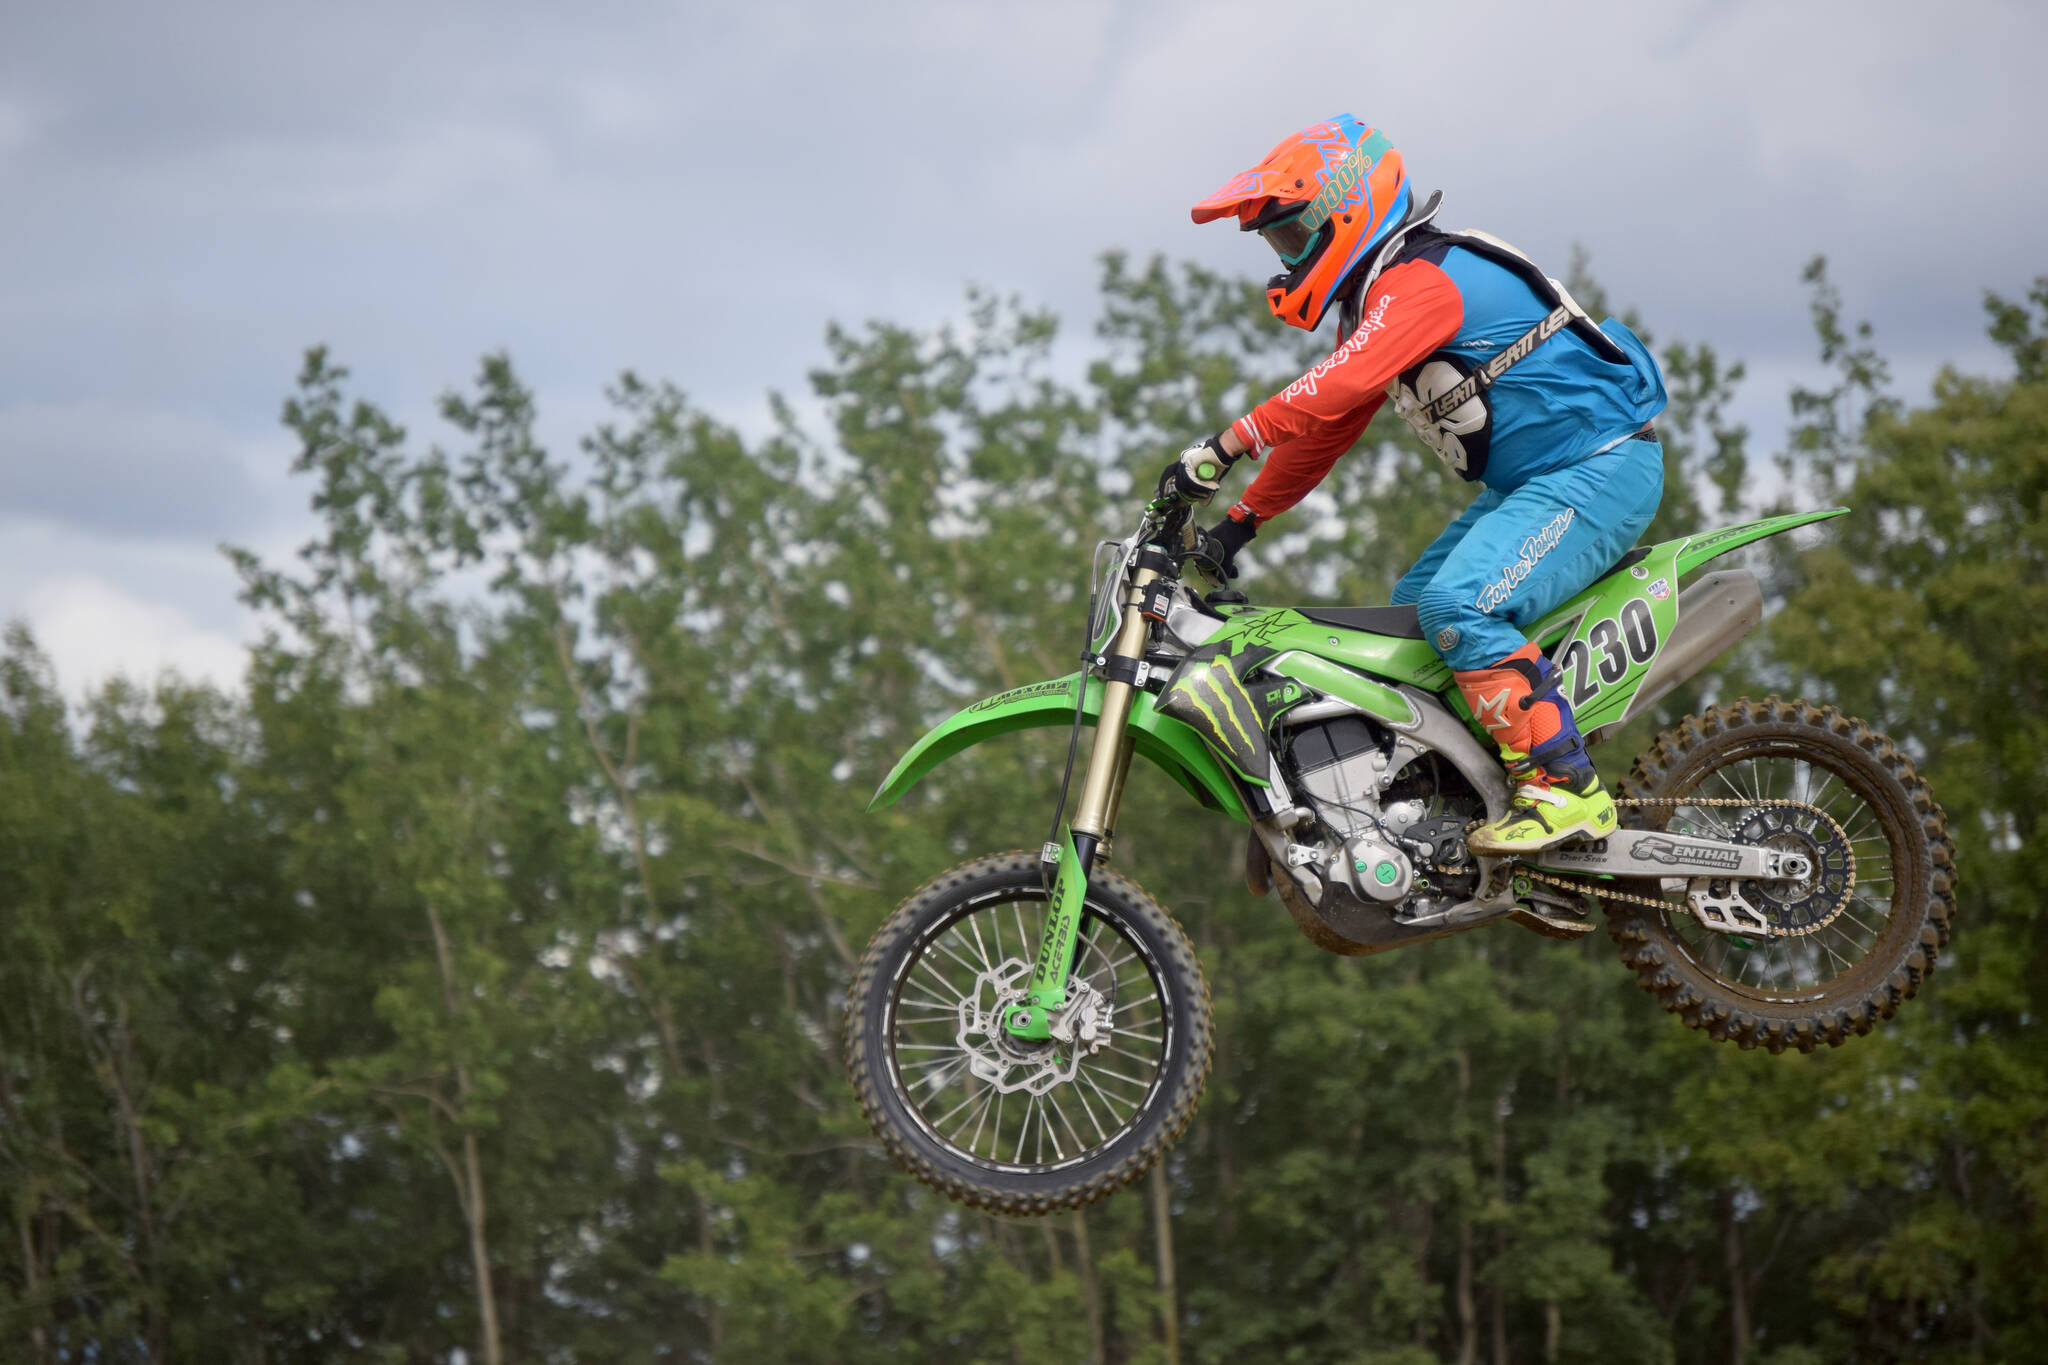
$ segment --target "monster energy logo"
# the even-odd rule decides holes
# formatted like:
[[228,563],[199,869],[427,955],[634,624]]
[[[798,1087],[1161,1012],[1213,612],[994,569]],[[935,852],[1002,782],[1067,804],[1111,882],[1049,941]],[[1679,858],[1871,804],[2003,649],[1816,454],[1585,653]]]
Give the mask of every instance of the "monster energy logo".
[[1203,668],[1189,673],[1172,686],[1168,698],[1167,712],[1195,726],[1247,776],[1259,776],[1251,770],[1261,751],[1257,735],[1262,729],[1253,700],[1229,665],[1223,659],[1215,659]]

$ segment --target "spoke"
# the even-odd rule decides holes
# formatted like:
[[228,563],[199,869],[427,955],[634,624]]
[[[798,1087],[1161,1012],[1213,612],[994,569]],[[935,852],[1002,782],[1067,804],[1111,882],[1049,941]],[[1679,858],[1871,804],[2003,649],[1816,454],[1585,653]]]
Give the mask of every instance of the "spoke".
[[1746,805],[1752,800],[1751,796],[1740,788],[1733,780],[1728,770],[1717,769],[1711,775],[1734,800]]
[[1076,1085],[1073,1090],[1074,1095],[1092,1124],[1096,1129],[1101,1142],[1108,1143],[1109,1135],[1095,1114],[1080,1086]]
[[1096,1063],[1093,1068],[1099,1073],[1145,1090],[1150,1087],[1148,1082],[1126,1076],[1104,1064]]
[[938,982],[941,988],[954,994],[956,1000],[966,998],[966,992],[960,991],[956,985],[945,978],[929,958],[921,955],[918,960],[918,966],[929,972],[933,979]]
[[970,1093],[951,1109],[932,1121],[932,1127],[943,1132],[943,1125],[951,1118],[974,1102],[977,1098],[981,1098],[980,1094],[970,1091]]
[[948,1057],[930,1058],[897,1065],[899,1072],[906,1073],[951,1065],[961,1060],[957,1048],[948,1050],[955,1054]]
[[967,1066],[967,1059],[963,1056],[948,1069],[920,1079],[919,1084],[926,1087],[928,1096],[935,1095],[945,1088],[956,1074]]
[[964,921],[973,935],[977,951],[981,957],[984,968],[993,971],[997,963],[990,960],[985,942],[982,938],[976,917],[970,914]]
[[1020,902],[1012,901],[1011,904],[1022,948],[1023,957],[1028,964],[1033,960],[1033,948],[1034,940],[1026,930]]
[[1001,1096],[1002,1092],[994,1086],[989,1086],[986,1092],[986,1097],[977,1117],[973,1133],[970,1137],[965,1149],[970,1154],[976,1154],[983,1127],[986,1123],[991,1109]]
[[[1084,1066],[1079,1073],[1079,1079],[1085,1081],[1103,1103],[1105,1109],[1116,1122],[1120,1130],[1129,1120],[1130,1115],[1136,1112],[1137,1105],[1136,1101],[1121,1101],[1115,1100],[1103,1090]],[[1123,1117],[1119,1118],[1117,1112],[1119,1106],[1125,1111]]]
[[[1048,1091],[1045,1097],[1047,1108],[1057,1115],[1074,1141],[1077,1151],[1085,1150],[1088,1145],[1072,1124],[1071,1120],[1057,1103],[1056,1090]],[[1053,1137],[1055,1155],[1057,1159],[1064,1160],[1066,1155],[1060,1144],[1059,1136],[1055,1130]]]
[[1029,1133],[1031,1116],[1035,1109],[1036,1101],[1036,1096],[1031,1096],[1019,1131],[1017,1144],[1012,1164],[1021,1164],[1022,1152]]
[[1696,812],[1701,822],[1711,827],[1712,833],[1717,837],[1731,841],[1735,839],[1734,831],[1725,823],[1720,818],[1711,807],[1697,806],[1688,808]]
[[1107,1046],[1108,1050],[1138,1062],[1143,1066],[1157,1069],[1160,1061],[1157,1057],[1138,1053],[1120,1046],[1112,1039]]
[[[1815,947],[1840,964],[1842,972],[1847,972],[1851,965],[1847,959],[1824,943],[1815,943]],[[1806,937],[1819,937],[1819,935],[1806,935]]]
[[933,946],[951,958],[969,972],[971,976],[979,976],[979,969],[958,954],[952,951],[941,938],[933,942]]

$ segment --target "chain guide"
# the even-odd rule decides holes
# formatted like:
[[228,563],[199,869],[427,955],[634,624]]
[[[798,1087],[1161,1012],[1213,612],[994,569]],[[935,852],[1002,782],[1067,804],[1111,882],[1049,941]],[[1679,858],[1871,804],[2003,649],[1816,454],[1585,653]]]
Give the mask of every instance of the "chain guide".
[[[1756,833],[1748,842],[1793,838],[1811,846],[1812,871],[1797,887],[1804,894],[1781,898],[1754,882],[1704,877],[1691,879],[1684,901],[1623,892],[1604,882],[1559,876],[1518,861],[1512,870],[1516,877],[1604,900],[1663,910],[1689,909],[1707,928],[1726,933],[1787,937],[1809,936],[1832,923],[1851,902],[1855,886],[1854,860],[1846,834],[1834,819],[1815,805],[1778,798],[1616,797],[1617,807],[1723,807],[1755,812],[1737,826],[1739,831]],[[1792,811],[1808,815],[1833,836],[1825,844],[1784,821],[1773,822],[1769,816]]]

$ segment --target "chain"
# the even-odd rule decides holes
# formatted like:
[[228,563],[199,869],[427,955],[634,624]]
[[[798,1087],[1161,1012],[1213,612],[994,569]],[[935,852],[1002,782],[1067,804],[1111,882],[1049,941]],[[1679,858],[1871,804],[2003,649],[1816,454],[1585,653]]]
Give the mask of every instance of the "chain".
[[[1833,921],[1847,906],[1856,888],[1853,850],[1842,827],[1818,807],[1785,799],[1767,798],[1752,799],[1683,797],[1679,798],[1615,798],[1615,805],[1625,807],[1687,806],[1757,808],[1772,807],[1791,808],[1810,815],[1830,829],[1848,856],[1848,881],[1836,903],[1810,924],[1797,928],[1771,927],[1772,936],[1793,937],[1812,934]],[[1515,863],[1513,875],[1569,891],[1590,895],[1606,900],[1668,911],[1685,908],[1685,902],[1618,891],[1607,884],[1551,875],[1525,863]],[[1816,858],[1815,875],[1819,874],[1819,862]]]

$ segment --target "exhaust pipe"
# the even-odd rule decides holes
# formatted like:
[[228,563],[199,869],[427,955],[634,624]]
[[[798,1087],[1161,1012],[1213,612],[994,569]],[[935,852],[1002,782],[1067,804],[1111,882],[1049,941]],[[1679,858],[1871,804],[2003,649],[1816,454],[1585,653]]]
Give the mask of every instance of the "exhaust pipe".
[[1722,570],[1703,576],[1680,594],[1675,628],[1622,716],[1588,735],[1589,742],[1601,739],[1636,717],[1718,657],[1761,621],[1763,614],[1761,589],[1754,574],[1743,570]]

